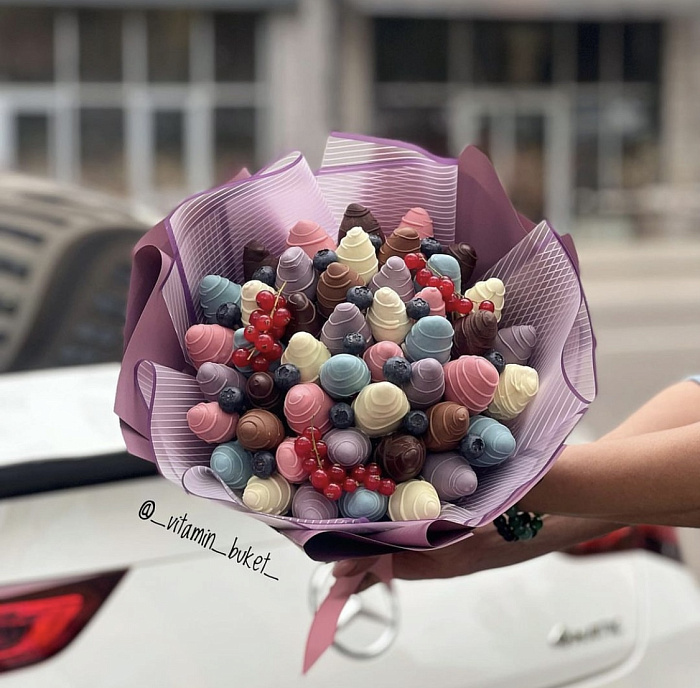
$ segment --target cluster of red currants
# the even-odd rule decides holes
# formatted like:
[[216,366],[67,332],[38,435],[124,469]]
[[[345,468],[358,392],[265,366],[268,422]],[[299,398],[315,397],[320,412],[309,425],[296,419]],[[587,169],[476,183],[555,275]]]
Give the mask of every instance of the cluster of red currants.
[[326,443],[321,439],[322,435],[319,429],[312,426],[305,429],[301,435],[295,439],[294,444],[295,452],[302,461],[302,465],[309,477],[311,485],[329,499],[335,501],[339,499],[344,492],[353,492],[360,486],[387,496],[391,496],[397,488],[395,482],[388,478],[382,478],[380,468],[378,464],[359,465],[349,469],[337,464],[332,464],[328,458],[328,451]]
[[[436,275],[427,265],[427,261],[422,253],[409,253],[404,258],[405,265],[413,272],[416,283],[422,287],[436,287],[442,295],[445,306],[446,313],[457,313],[461,315],[467,315],[472,312],[474,305],[470,299],[462,296],[455,291],[454,283],[449,277]],[[479,303],[479,309],[494,312],[495,308],[491,301],[486,300]]]
[[231,361],[235,365],[242,368],[250,365],[255,372],[265,372],[269,370],[270,363],[278,360],[282,357],[283,349],[279,340],[285,335],[286,328],[292,317],[291,313],[286,306],[286,299],[280,293],[264,290],[257,293],[256,302],[259,307],[251,313],[248,326],[244,329],[244,338],[254,346],[250,348],[241,347],[234,350]]

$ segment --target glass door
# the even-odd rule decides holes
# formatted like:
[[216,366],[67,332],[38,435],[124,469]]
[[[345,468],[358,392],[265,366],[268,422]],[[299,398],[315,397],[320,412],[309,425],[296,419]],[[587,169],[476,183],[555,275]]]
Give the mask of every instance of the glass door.
[[451,150],[459,150],[470,142],[488,155],[517,210],[536,222],[546,218],[560,233],[571,231],[572,172],[572,110],[566,93],[547,90],[490,89],[464,89],[454,94],[450,101],[448,119],[448,132]]

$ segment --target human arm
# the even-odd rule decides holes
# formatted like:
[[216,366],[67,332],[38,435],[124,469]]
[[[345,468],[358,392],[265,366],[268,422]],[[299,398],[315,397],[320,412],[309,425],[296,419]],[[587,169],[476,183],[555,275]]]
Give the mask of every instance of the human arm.
[[[427,550],[423,552],[399,552],[392,555],[394,577],[408,580],[438,578],[449,578],[473,573],[484,570],[512,565],[555,551],[566,549],[580,543],[606,534],[620,528],[620,523],[560,516],[546,516],[544,528],[531,540],[506,543],[491,525],[476,529],[472,537],[444,548]],[[349,560],[335,564],[334,573],[337,577],[358,574],[371,568],[377,562],[377,557]]]
[[598,518],[606,518],[632,524],[642,523],[677,526],[700,527],[700,385],[690,380],[672,386],[655,396],[614,430],[594,443],[568,446],[548,473],[519,503],[524,510]]
[[600,438],[598,442],[636,436],[658,431],[686,426],[700,421],[700,384],[693,380],[686,380],[674,384],[664,389],[650,399],[612,430]]
[[[700,513],[700,422],[687,426],[636,436],[567,447],[549,472],[519,503],[520,508],[529,511],[597,518],[608,518],[615,515],[625,515],[626,522],[637,523],[668,522],[668,515]],[[700,518],[688,525],[700,527]]]

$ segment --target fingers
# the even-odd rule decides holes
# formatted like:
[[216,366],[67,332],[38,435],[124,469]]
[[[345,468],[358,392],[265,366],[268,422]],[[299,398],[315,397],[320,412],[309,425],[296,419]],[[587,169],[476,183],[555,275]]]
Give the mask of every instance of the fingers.
[[380,557],[367,557],[369,558],[355,559],[349,559],[336,563],[333,570],[333,574],[336,578],[353,576],[365,572],[375,565],[378,561]]
[[357,593],[360,593],[368,589],[376,584],[381,582],[379,578],[373,573],[367,573],[362,580],[359,586],[358,585]]

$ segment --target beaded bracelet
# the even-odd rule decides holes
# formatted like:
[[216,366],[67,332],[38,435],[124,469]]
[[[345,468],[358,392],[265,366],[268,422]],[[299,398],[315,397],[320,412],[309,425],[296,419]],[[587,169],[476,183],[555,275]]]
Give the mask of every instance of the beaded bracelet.
[[502,515],[496,518],[494,522],[498,532],[505,540],[510,542],[530,540],[535,537],[544,524],[540,514],[519,511],[516,506],[513,506]]

